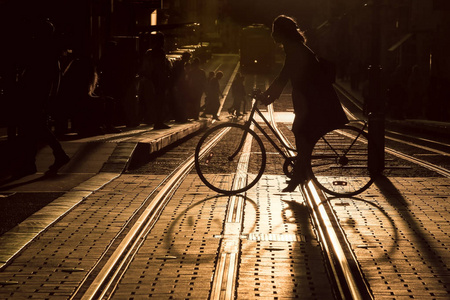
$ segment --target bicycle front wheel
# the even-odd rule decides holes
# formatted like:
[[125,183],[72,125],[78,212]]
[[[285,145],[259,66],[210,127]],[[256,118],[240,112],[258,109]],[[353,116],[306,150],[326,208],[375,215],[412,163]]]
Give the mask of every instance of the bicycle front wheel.
[[266,153],[262,142],[255,132],[240,124],[228,123],[224,123],[208,130],[200,140],[196,148],[195,155],[195,164],[196,170],[200,178],[208,187],[217,192],[229,195],[243,192],[254,186],[261,177],[264,171],[266,162]]
[[369,187],[373,181],[372,175],[369,171],[368,160],[368,141],[367,134],[358,128],[346,125],[344,127],[331,131],[320,138],[316,143],[311,154],[311,162],[312,180],[323,190],[331,195],[340,196],[352,196],[360,193]]

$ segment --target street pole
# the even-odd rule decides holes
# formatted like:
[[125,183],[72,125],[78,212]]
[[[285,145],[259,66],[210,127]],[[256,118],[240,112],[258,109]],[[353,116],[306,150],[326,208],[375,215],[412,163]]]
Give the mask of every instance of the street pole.
[[369,83],[368,116],[369,151],[368,156],[368,161],[369,169],[372,174],[377,174],[383,171],[384,167],[385,124],[384,105],[385,100],[382,90],[381,75],[382,71],[381,62],[381,0],[372,0],[372,36],[371,59],[370,65],[368,68]]

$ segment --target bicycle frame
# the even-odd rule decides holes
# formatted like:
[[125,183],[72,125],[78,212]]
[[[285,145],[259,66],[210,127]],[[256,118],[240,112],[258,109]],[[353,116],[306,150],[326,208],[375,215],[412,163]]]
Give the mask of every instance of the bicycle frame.
[[[344,158],[351,149],[356,141],[357,141],[361,134],[358,134],[353,140],[351,144],[348,148],[342,155]],[[320,137],[320,139],[321,139],[328,145],[330,149],[332,149],[335,154],[339,157],[341,157],[342,156],[338,154],[340,153],[337,153],[334,147],[332,146],[331,145],[324,136]],[[361,130],[364,131],[367,127],[368,123],[366,122],[362,123],[364,124]],[[359,122],[359,120],[356,120],[352,122]]]
[[[283,140],[263,114],[257,106],[258,102],[254,97],[252,108],[249,117],[244,126],[249,129],[252,123],[266,138],[277,151],[281,154],[285,160],[290,158],[286,152],[291,151],[297,152],[297,150],[288,146]],[[282,150],[269,135],[262,127],[262,126],[257,123],[254,118],[256,112],[264,122],[275,136],[286,151]],[[241,141],[239,148],[241,148],[247,134],[244,134]]]
[[[257,106],[259,102],[253,97],[253,103],[248,120],[245,122],[244,126],[249,129],[252,123],[262,133],[275,149],[282,155],[285,160],[291,158],[286,152],[291,151],[297,152],[297,150],[290,147],[286,144],[270,123]],[[257,123],[254,118],[255,112],[260,117],[277,139],[286,151],[283,151],[262,127],[262,126]],[[237,150],[230,158],[232,160],[242,146],[246,138],[246,134],[244,134]],[[343,156],[345,156],[359,137],[359,134],[353,141],[349,148],[345,152]],[[334,151],[337,156],[340,156],[328,142],[325,138],[321,137],[330,147]],[[366,130],[367,124],[365,121],[362,130]]]
[[[263,174],[266,162],[266,149],[261,137],[256,134],[255,126],[282,157],[285,161],[283,165],[283,171],[287,177],[292,178],[294,174],[297,152],[270,118],[265,116],[258,107],[260,101],[257,94],[253,99],[252,107],[247,118],[243,123],[227,122],[209,130],[200,140],[196,149],[196,169],[203,182],[214,191],[227,194],[240,193],[254,186]],[[373,181],[372,174],[367,172],[366,159],[360,155],[367,155],[368,136],[365,130],[368,124],[364,122],[361,126],[344,125],[329,132],[330,140],[327,133],[320,138],[323,142],[315,144],[311,151],[316,149],[318,153],[310,153],[308,159],[310,160],[307,168],[308,176],[316,185],[329,194],[340,196],[356,195],[368,188]],[[252,144],[252,149],[246,149],[243,158],[246,163],[249,158],[248,151],[260,151],[251,153],[261,155],[261,160],[255,161],[255,165],[252,170],[253,176],[250,183],[236,189],[234,187],[216,185],[215,178],[212,182],[203,175],[211,173],[206,164],[199,161],[202,147],[207,139],[212,139],[204,146],[209,148],[211,143],[215,143],[215,137],[224,135],[233,129],[240,133],[236,135],[232,130],[230,136],[232,140],[221,145],[217,151],[220,166],[227,165],[227,160],[232,161],[240,154],[244,146],[249,146],[250,136],[256,140],[258,149]],[[346,184],[354,178],[356,184]],[[241,156],[238,161],[232,163],[231,168],[235,163],[240,164]],[[262,119],[256,121],[255,113]],[[351,173],[345,173],[352,167]],[[210,152],[212,158],[216,153]],[[362,137],[362,143],[357,141]],[[221,150],[220,147],[228,147]],[[232,180],[234,175],[230,173]],[[269,129],[264,128],[265,124]],[[326,166],[325,170],[322,166]]]

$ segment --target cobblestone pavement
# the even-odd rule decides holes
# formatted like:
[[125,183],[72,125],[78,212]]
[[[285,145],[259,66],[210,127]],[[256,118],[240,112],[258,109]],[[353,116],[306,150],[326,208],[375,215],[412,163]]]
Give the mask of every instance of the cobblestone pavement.
[[357,197],[349,199],[335,198],[331,200],[341,224],[344,228],[348,239],[362,268],[364,274],[376,299],[450,299],[450,254],[449,250],[450,242],[450,213],[449,196],[450,178],[422,178],[390,177],[381,179],[365,192]]

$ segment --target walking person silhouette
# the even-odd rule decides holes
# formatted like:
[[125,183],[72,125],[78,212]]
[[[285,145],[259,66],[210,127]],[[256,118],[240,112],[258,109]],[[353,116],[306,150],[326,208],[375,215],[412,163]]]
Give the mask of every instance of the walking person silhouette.
[[170,68],[169,61],[167,60],[164,48],[164,43],[165,39],[163,33],[158,32],[153,36],[153,47],[147,50],[144,56],[141,74],[143,76],[148,80],[145,81],[146,87],[145,86],[146,92],[145,94],[151,106],[152,111],[155,118],[154,125],[154,130],[171,128],[164,123],[166,117],[167,101],[167,93],[169,86],[169,80]]
[[308,159],[314,144],[320,136],[329,131],[346,124],[348,120],[342,108],[332,85],[315,54],[306,44],[306,39],[293,18],[281,14],[273,20],[272,31],[272,37],[276,43],[281,43],[286,54],[283,69],[269,87],[261,96],[261,101],[267,105],[279,98],[289,80],[292,86],[292,98],[295,117],[292,128],[295,138],[298,153],[293,172],[293,178],[283,190],[285,192],[292,192],[300,184],[304,184],[308,179],[307,169]]
[[223,72],[218,70],[213,78],[211,78],[208,84],[207,91],[207,95],[205,111],[202,115],[203,118],[208,114],[212,115],[213,119],[220,121],[217,114],[220,107],[220,99],[224,97],[221,90],[219,81],[223,78]]
[[192,62],[191,67],[187,75],[189,88],[188,118],[195,119],[193,120],[198,120],[200,112],[201,100],[206,87],[207,79],[205,71],[200,67],[200,62],[199,58],[194,58]]
[[55,97],[58,90],[61,75],[59,65],[57,48],[55,46],[54,35],[55,29],[52,23],[47,20],[39,20],[34,24],[30,41],[30,51],[28,57],[24,57],[24,70],[19,83],[20,94],[19,103],[20,110],[18,118],[19,142],[19,148],[17,153],[21,156],[14,171],[13,178],[19,178],[36,173],[37,170],[35,162],[39,140],[45,141],[52,149],[55,160],[46,173],[47,175],[55,174],[65,164],[69,162],[69,158],[47,124],[49,106],[52,97]]
[[[234,114],[237,116],[241,116],[241,103],[245,103],[245,99],[246,93],[244,83],[245,77],[243,76],[239,73],[237,73],[231,87],[233,98],[233,102],[232,106],[228,109],[229,114]],[[245,109],[245,104],[244,106],[244,111]]]

